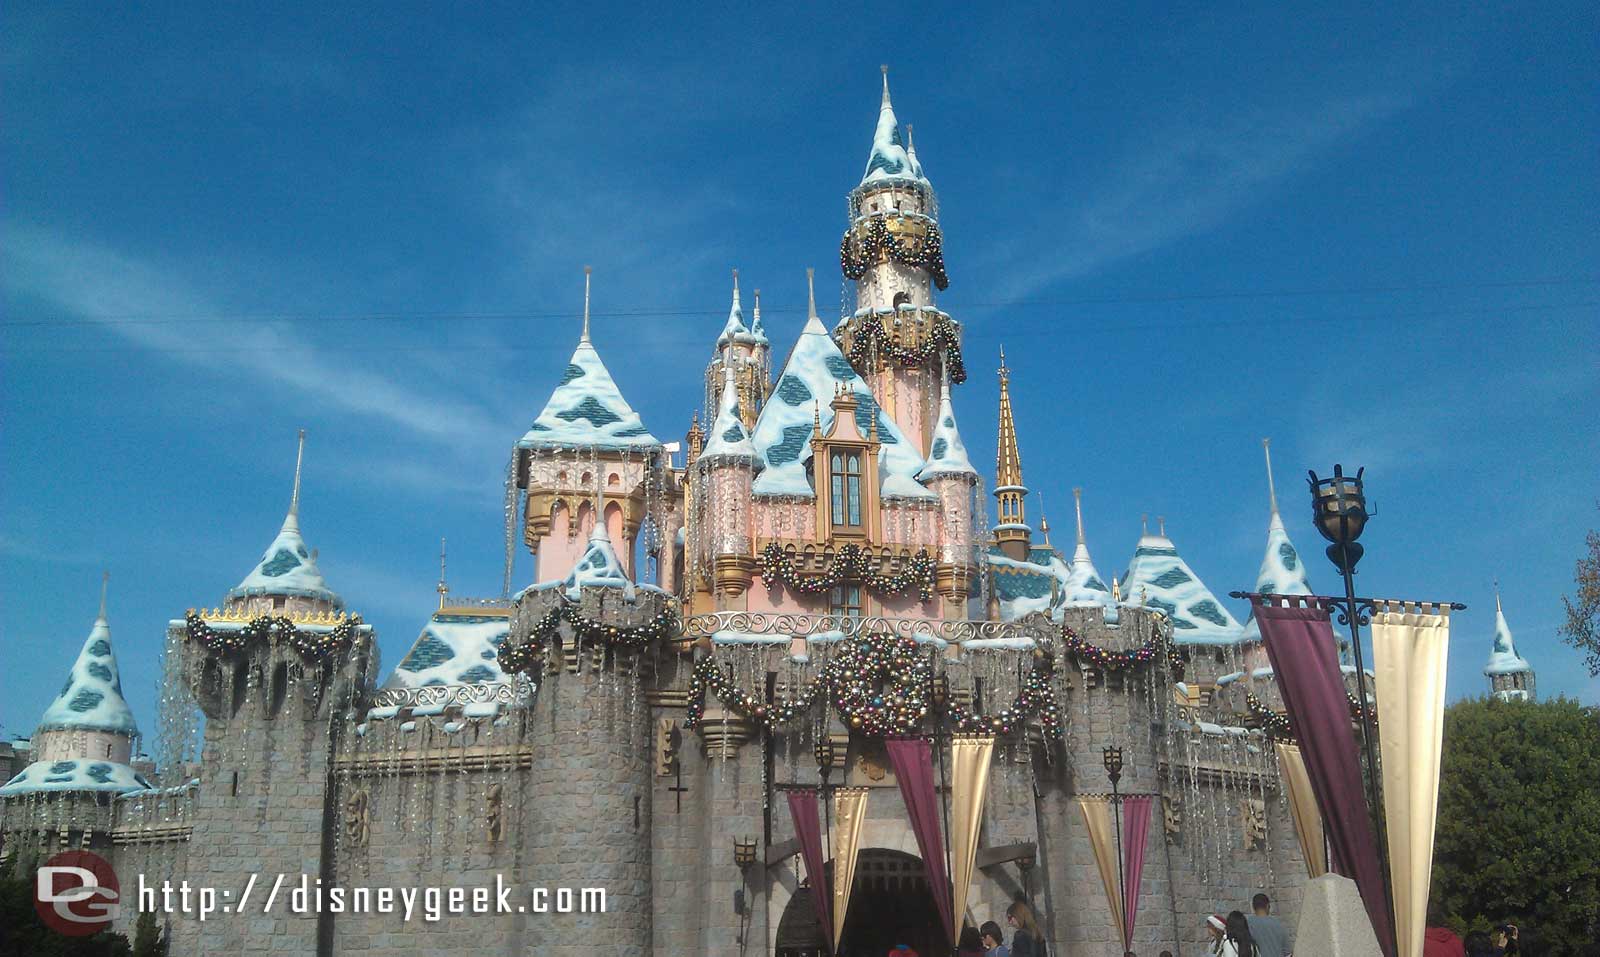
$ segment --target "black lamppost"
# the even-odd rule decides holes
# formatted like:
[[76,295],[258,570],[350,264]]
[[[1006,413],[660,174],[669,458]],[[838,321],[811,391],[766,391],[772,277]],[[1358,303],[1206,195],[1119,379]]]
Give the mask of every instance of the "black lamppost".
[[[1113,806],[1115,818],[1118,877],[1119,912],[1126,901],[1125,880],[1121,839],[1120,804],[1119,782],[1124,765],[1123,749],[1107,745],[1103,750],[1103,763],[1113,790]],[[1119,937],[1123,936],[1126,926],[1124,914],[1124,925],[1118,928]]]
[[[1315,524],[1320,534],[1331,543],[1326,550],[1327,556],[1342,573],[1345,590],[1345,604],[1340,617],[1346,619],[1349,627],[1356,674],[1358,715],[1368,770],[1368,794],[1372,813],[1379,813],[1378,768],[1359,628],[1364,616],[1356,598],[1353,580],[1355,567],[1365,553],[1358,541],[1369,516],[1364,495],[1363,467],[1352,477],[1343,474],[1341,465],[1335,464],[1333,476],[1319,479],[1314,470],[1309,472]],[[1387,874],[1387,854],[1383,853],[1384,869]],[[1387,842],[1380,841],[1380,852]]]

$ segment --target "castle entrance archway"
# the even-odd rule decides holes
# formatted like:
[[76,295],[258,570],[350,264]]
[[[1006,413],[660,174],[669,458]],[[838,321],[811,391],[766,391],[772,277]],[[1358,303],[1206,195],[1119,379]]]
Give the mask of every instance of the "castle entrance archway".
[[[923,955],[948,953],[952,947],[939,919],[922,862],[916,855],[884,848],[863,848],[859,853],[849,910],[839,949],[839,957],[881,957],[896,943],[906,943]],[[785,906],[776,937],[776,957],[811,957],[825,953],[825,933],[818,927],[811,899],[812,887],[800,888]],[[830,861],[827,878],[831,883],[832,865]]]

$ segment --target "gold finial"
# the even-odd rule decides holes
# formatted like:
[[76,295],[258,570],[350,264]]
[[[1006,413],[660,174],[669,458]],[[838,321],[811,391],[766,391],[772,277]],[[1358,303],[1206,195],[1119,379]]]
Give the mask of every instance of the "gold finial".
[[1009,384],[1009,370],[1006,364],[1005,354],[1003,345],[1001,345],[999,350],[1000,362],[998,373],[1000,380],[1001,387],[1004,388]]
[[441,548],[439,556],[440,566],[440,576],[436,589],[439,595],[439,606],[442,610],[445,605],[449,589],[446,574],[446,539],[441,536]]
[[[1044,546],[1051,546],[1050,537],[1050,527],[1048,523],[1048,519],[1042,515],[1041,520],[1040,529],[1044,539]],[[1043,509],[1042,500],[1041,502],[1041,513]]]
[[1080,487],[1074,487],[1073,492],[1075,501],[1075,505],[1077,532],[1077,545],[1083,545],[1086,543],[1084,528],[1082,509],[1082,495],[1083,489]]
[[583,320],[581,342],[590,342],[590,289],[592,268],[585,264],[584,268],[585,284]]
[[107,596],[109,577],[109,570],[103,571],[102,585],[99,610],[97,620],[104,623],[107,619]]
[[814,434],[820,436],[821,434],[820,411],[820,402],[814,399]]

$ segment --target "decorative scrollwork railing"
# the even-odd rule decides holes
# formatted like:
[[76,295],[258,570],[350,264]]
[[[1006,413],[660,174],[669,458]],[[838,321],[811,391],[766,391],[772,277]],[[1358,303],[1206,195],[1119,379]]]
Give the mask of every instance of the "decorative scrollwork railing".
[[720,632],[731,632],[754,635],[803,637],[810,635],[839,632],[848,637],[879,634],[913,638],[933,638],[957,644],[979,639],[1014,639],[1051,640],[1054,629],[1046,618],[1042,623],[1024,619],[1009,622],[872,616],[844,616],[791,613],[724,611],[687,617],[684,621],[683,634],[686,639],[708,638]]
[[516,705],[524,702],[533,694],[533,683],[525,677],[519,675],[514,680],[488,683],[420,686],[412,688],[388,688],[375,691],[370,701],[370,707],[411,707],[443,705],[447,707],[491,702],[506,705]]

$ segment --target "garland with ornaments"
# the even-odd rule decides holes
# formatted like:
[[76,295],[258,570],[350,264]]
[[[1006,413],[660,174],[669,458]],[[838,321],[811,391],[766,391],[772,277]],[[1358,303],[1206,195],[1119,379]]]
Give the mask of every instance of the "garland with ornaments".
[[928,271],[939,291],[946,290],[949,282],[942,255],[942,234],[937,224],[931,220],[926,221],[926,233],[922,242],[914,246],[901,240],[891,233],[884,217],[878,217],[870,222],[860,246],[860,258],[853,254],[853,229],[847,230],[841,240],[840,253],[841,268],[846,277],[852,280],[859,280],[864,276],[869,266],[881,260],[885,253],[896,262]]
[[340,621],[327,632],[305,630],[297,627],[291,619],[283,616],[261,616],[248,620],[239,629],[216,629],[207,624],[193,609],[185,615],[185,637],[209,653],[230,658],[247,650],[254,644],[267,643],[273,645],[288,644],[302,659],[319,662],[350,649],[355,631],[362,623],[359,616],[351,616]]
[[967,377],[959,341],[959,333],[955,323],[947,317],[938,316],[932,325],[927,339],[917,348],[901,346],[889,335],[881,317],[877,315],[867,315],[857,329],[847,357],[851,364],[857,368],[865,368],[872,350],[907,367],[914,367],[927,364],[942,351],[945,355],[951,384],[961,384]]
[[503,672],[536,674],[541,669],[548,648],[557,642],[561,622],[568,622],[579,643],[589,642],[611,647],[633,649],[674,634],[679,623],[675,608],[666,607],[642,625],[626,626],[613,624],[583,616],[576,603],[562,602],[543,614],[529,632],[527,639],[500,651],[498,657]]
[[[1290,721],[1287,714],[1275,712],[1265,706],[1255,694],[1246,690],[1246,702],[1249,712],[1258,722],[1267,735],[1274,739],[1290,742],[1295,740]],[[1347,699],[1352,720],[1361,721],[1363,711],[1354,693],[1347,692]],[[1368,715],[1374,724],[1378,723],[1376,712],[1368,710]]]
[[[705,714],[707,692],[715,694],[725,707],[767,731],[776,731],[805,717],[823,691],[847,727],[873,737],[915,734],[934,708],[934,678],[932,661],[909,636],[881,635],[852,638],[829,658],[819,677],[793,697],[769,702],[738,687],[710,656],[697,663],[691,675],[685,725],[691,729],[699,726]],[[948,699],[942,706],[957,732],[1008,734],[1033,717],[1039,717],[1046,735],[1058,739],[1063,731],[1060,709],[1049,680],[1050,667],[1047,659],[1033,666],[1012,705],[995,714],[977,714]]]
[[776,584],[782,584],[799,594],[820,595],[843,583],[858,583],[880,594],[900,595],[916,587],[920,601],[930,601],[934,597],[935,563],[926,551],[920,551],[907,559],[899,571],[886,575],[875,572],[873,559],[856,543],[845,543],[820,575],[802,576],[796,568],[792,556],[778,543],[769,543],[761,553],[762,577],[769,588]]
[[1159,628],[1153,630],[1151,636],[1139,647],[1126,651],[1118,651],[1104,648],[1086,641],[1069,627],[1063,625],[1061,631],[1064,652],[1079,660],[1081,665],[1095,670],[1114,671],[1130,670],[1163,659],[1175,673],[1181,673],[1185,663],[1182,655]]

